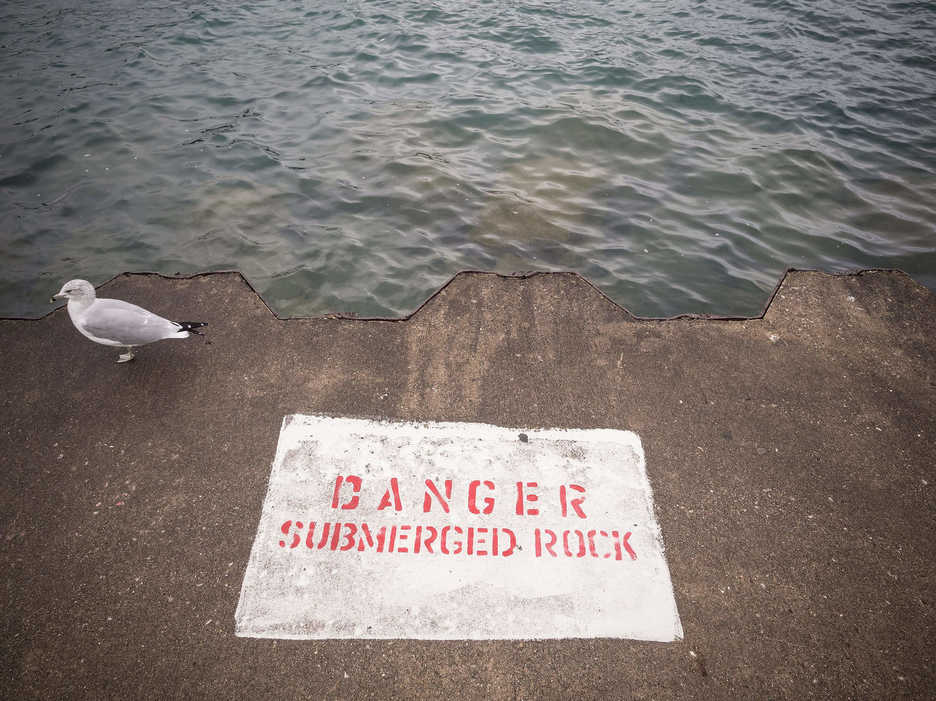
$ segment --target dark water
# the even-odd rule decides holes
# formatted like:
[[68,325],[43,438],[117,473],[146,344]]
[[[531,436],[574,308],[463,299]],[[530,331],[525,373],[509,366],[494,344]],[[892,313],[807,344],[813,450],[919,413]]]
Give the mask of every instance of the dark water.
[[869,266],[900,267],[936,288],[936,4],[787,0],[752,2],[421,2],[348,0],[344,2],[44,2],[9,0],[0,5],[0,315],[39,315],[63,280],[80,275],[97,283],[127,269],[173,273],[238,267],[285,316],[349,310],[364,315],[405,315],[459,268],[578,270],[636,313],[661,316],[683,312],[756,314],[786,266],[844,269]]

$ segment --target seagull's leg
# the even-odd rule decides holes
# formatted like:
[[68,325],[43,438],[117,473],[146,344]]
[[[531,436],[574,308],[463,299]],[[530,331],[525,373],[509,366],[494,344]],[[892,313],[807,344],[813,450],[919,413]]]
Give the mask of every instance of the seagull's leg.
[[132,347],[125,347],[126,353],[121,353],[118,358],[117,363],[125,363],[135,358]]

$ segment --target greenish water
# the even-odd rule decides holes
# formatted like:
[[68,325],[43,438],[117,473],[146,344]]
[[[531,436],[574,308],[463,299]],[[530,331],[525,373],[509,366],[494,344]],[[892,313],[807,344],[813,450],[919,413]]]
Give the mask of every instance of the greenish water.
[[364,2],[36,2],[6,1],[0,9],[0,315],[39,315],[62,281],[75,276],[100,282],[121,271],[192,272],[233,267],[243,271],[278,312],[287,316],[349,310],[364,315],[405,315],[458,269],[579,271],[636,314],[757,314],[785,267],[900,267],[933,289],[936,279],[936,4],[786,0],[751,2]]

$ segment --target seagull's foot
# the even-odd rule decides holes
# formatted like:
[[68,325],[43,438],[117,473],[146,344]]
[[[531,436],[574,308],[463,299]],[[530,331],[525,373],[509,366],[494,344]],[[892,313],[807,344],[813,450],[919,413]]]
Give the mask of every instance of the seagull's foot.
[[119,363],[124,363],[133,360],[135,356],[133,352],[132,348],[126,348],[126,352],[119,355],[119,356],[116,362]]

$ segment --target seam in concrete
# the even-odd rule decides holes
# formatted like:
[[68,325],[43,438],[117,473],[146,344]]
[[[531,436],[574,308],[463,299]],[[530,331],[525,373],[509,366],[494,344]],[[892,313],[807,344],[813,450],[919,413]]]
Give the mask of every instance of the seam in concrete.
[[[728,321],[746,321],[763,319],[790,273],[806,272],[815,273],[831,277],[856,277],[871,273],[897,273],[912,278],[907,272],[896,268],[863,268],[834,272],[830,272],[817,269],[788,267],[782,274],[759,314],[751,316],[730,316],[706,314],[684,313],[666,317],[638,316],[611,298],[590,280],[579,273],[572,271],[539,271],[503,273],[473,269],[464,269],[455,273],[410,313],[401,317],[363,316],[341,312],[309,316],[280,317],[265,300],[263,296],[243,273],[237,269],[198,272],[188,275],[169,275],[153,271],[121,272],[94,288],[99,289],[124,276],[154,276],[170,280],[186,280],[215,275],[237,275],[256,296],[276,319],[283,321],[328,319],[358,321],[404,322],[410,320],[454,282],[461,275],[494,276],[503,279],[526,279],[539,276],[572,276],[587,285],[606,301],[636,321],[651,321],[655,322],[683,320]],[[39,317],[0,317],[0,320],[15,321],[40,321],[55,312],[56,308]]]

